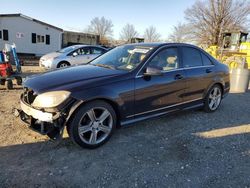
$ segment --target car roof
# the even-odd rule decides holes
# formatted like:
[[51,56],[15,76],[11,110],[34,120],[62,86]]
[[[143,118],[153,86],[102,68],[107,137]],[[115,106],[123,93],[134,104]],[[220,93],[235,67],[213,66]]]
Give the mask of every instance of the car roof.
[[160,43],[156,42],[158,43],[137,43],[125,44],[125,46],[134,46],[149,47],[157,47],[162,45],[163,44],[165,43]]
[[154,47],[169,46],[173,46],[171,45],[176,46],[186,46],[193,47],[197,48],[197,46],[191,44],[183,43],[173,43],[167,42],[169,43],[159,42],[153,42],[151,43],[139,43],[125,44],[128,45],[138,46],[145,47],[151,47],[156,48]]
[[71,46],[76,48],[85,47],[97,47],[101,48],[106,49],[105,47],[98,45],[86,45],[76,44],[78,45],[73,45]]

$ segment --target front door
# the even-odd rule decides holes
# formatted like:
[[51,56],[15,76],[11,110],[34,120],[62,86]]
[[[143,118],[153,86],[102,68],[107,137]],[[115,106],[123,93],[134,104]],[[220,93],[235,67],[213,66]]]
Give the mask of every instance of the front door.
[[91,58],[91,52],[89,47],[83,47],[81,48],[80,48],[76,50],[75,51],[73,54],[72,58],[71,59],[71,64],[85,64],[89,62]]
[[[181,68],[179,54],[177,47],[169,47],[161,50],[151,59],[143,69],[143,71],[136,77],[135,84],[135,116],[144,115],[148,115],[151,113],[156,113],[167,110],[169,108],[176,106],[182,102],[182,97],[184,93],[186,85],[185,76],[185,71]],[[161,70],[162,75],[157,75],[147,76],[143,75],[147,68],[148,67]]]

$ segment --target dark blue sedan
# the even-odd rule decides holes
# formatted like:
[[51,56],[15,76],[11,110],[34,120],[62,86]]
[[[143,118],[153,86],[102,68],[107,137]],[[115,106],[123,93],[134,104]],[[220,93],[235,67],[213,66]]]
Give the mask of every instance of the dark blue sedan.
[[65,127],[66,127],[70,137],[74,142],[83,147],[91,148],[95,148],[105,143],[111,136],[116,127],[122,126],[142,120],[182,110],[196,108],[202,108],[207,112],[213,112],[218,109],[224,96],[228,93],[230,88],[229,75],[229,70],[227,66],[220,63],[203,50],[195,46],[186,44],[154,43],[141,43],[139,44],[130,44],[114,48],[86,65],[76,66],[46,73],[28,78],[24,84],[24,91],[21,97],[21,110],[18,110],[22,120],[29,124],[30,128],[53,139],[59,138],[62,134]]

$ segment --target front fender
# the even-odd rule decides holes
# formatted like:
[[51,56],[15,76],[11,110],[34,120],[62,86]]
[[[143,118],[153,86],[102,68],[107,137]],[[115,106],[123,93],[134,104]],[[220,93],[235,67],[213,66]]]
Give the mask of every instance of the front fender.
[[128,79],[117,82],[116,82],[105,84],[101,86],[85,89],[80,89],[79,87],[71,91],[71,97],[77,100],[78,101],[82,101],[82,103],[84,103],[95,100],[105,100],[111,104],[115,109],[120,116],[121,120],[134,113],[134,79]]

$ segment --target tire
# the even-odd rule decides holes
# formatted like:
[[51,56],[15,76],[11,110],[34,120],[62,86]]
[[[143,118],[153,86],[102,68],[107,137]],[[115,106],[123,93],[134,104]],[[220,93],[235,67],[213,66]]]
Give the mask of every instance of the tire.
[[64,61],[60,62],[57,66],[57,68],[61,68],[70,66],[70,63],[66,61]]
[[217,84],[213,86],[208,92],[205,98],[204,107],[204,111],[209,113],[214,112],[218,109],[221,103],[222,97],[222,88]]
[[92,149],[96,148],[102,145],[107,142],[110,138],[116,126],[116,121],[117,119],[116,114],[112,106],[107,103],[103,101],[94,101],[81,106],[75,113],[73,118],[67,128],[68,133],[73,142],[82,147]]
[[7,90],[9,90],[13,89],[13,84],[12,80],[6,80],[5,85]]
[[5,81],[7,80],[3,79],[0,79],[0,85],[5,85]]
[[22,78],[20,77],[16,77],[16,81],[17,85],[20,85],[18,86],[22,85]]

